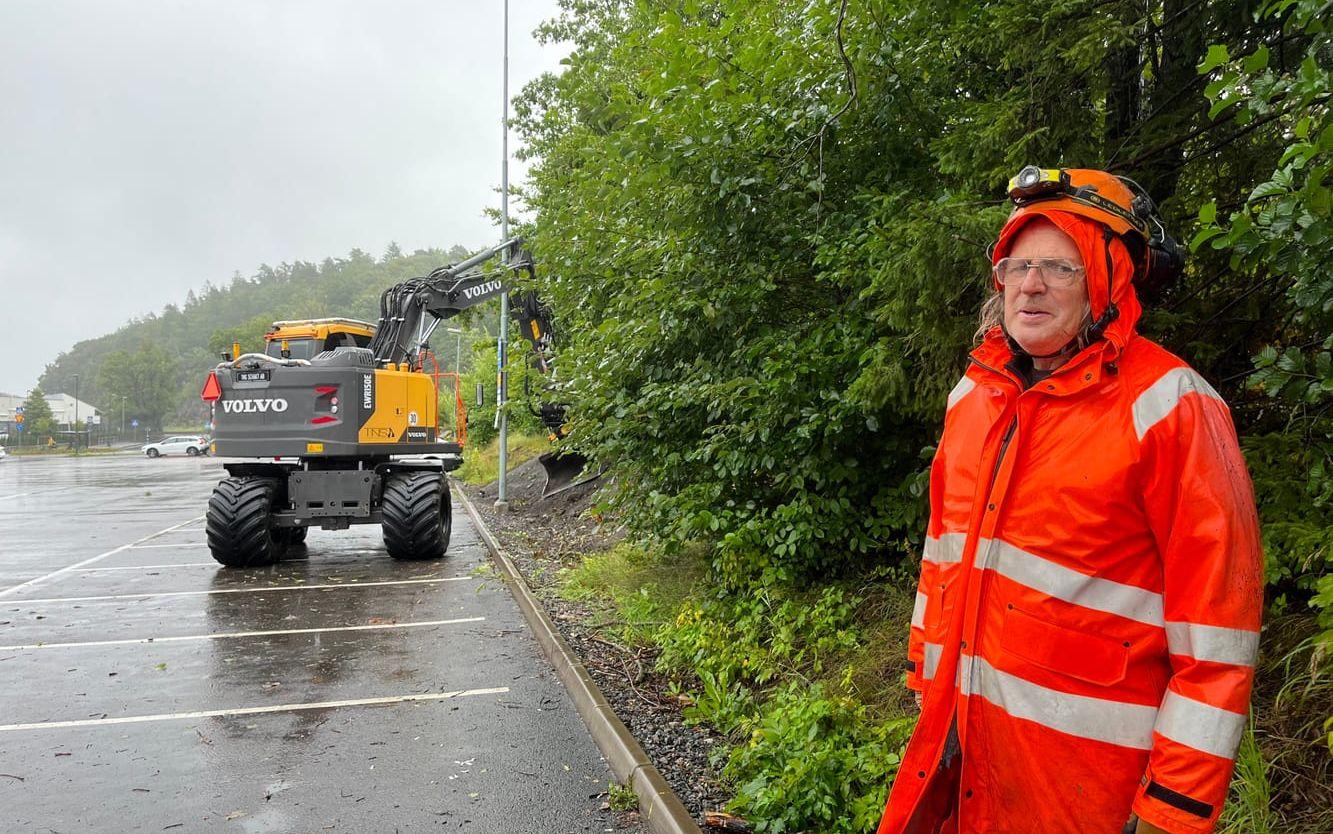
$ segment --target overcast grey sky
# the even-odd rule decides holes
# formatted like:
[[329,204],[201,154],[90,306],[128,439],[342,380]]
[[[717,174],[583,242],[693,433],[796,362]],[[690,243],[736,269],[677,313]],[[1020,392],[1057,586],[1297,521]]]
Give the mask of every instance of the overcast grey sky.
[[[237,269],[248,276],[260,263],[323,259],[359,247],[378,256],[392,239],[406,250],[457,243],[478,248],[499,235],[481,213],[499,202],[503,0],[5,0],[0,5],[0,334],[0,392],[24,393],[59,351],[184,297],[207,280],[225,284]],[[537,24],[557,14],[556,0],[510,0],[510,91],[544,71],[557,71],[567,45],[539,46],[530,34]]]

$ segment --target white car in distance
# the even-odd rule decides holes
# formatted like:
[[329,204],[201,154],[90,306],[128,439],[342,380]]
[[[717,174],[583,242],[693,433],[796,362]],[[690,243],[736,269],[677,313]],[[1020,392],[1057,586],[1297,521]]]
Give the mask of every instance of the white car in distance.
[[157,442],[147,444],[142,447],[142,451],[150,458],[173,454],[183,454],[191,457],[208,454],[209,448],[209,439],[201,436],[172,436]]

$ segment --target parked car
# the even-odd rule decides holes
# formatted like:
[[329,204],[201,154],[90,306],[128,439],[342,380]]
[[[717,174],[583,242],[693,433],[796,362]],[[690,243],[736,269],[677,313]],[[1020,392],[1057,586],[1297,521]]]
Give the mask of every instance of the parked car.
[[202,436],[172,436],[157,442],[147,444],[142,447],[142,451],[150,458],[173,454],[184,454],[190,456],[208,455],[209,449],[209,438]]
[[7,453],[4,446],[0,446],[0,460],[7,458]]

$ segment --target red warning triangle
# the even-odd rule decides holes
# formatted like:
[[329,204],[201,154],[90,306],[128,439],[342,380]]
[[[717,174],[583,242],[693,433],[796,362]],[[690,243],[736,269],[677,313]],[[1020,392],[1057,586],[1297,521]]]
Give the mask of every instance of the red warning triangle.
[[213,402],[220,399],[222,393],[220,384],[215,372],[211,372],[208,377],[204,387],[201,393],[201,399],[208,402]]

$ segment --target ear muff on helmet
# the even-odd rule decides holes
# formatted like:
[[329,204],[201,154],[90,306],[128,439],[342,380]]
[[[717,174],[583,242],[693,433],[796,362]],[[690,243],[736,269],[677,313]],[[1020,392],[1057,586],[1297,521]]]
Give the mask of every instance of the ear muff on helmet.
[[1131,209],[1136,216],[1142,219],[1148,230],[1146,249],[1135,261],[1139,265],[1134,281],[1136,289],[1141,299],[1149,303],[1157,301],[1183,274],[1185,260],[1183,248],[1166,230],[1157,212],[1155,204],[1146,191],[1133,180],[1127,177],[1118,178],[1136,193],[1131,203]]
[[1044,169],[1027,165],[1009,182],[1008,193],[1016,208],[1011,219],[1029,207],[1049,201],[1065,202],[1060,208],[1099,221],[1123,240],[1135,264],[1134,285],[1142,300],[1151,302],[1160,297],[1184,272],[1184,250],[1167,231],[1158,214],[1154,202],[1144,189],[1131,179],[1089,169]]

